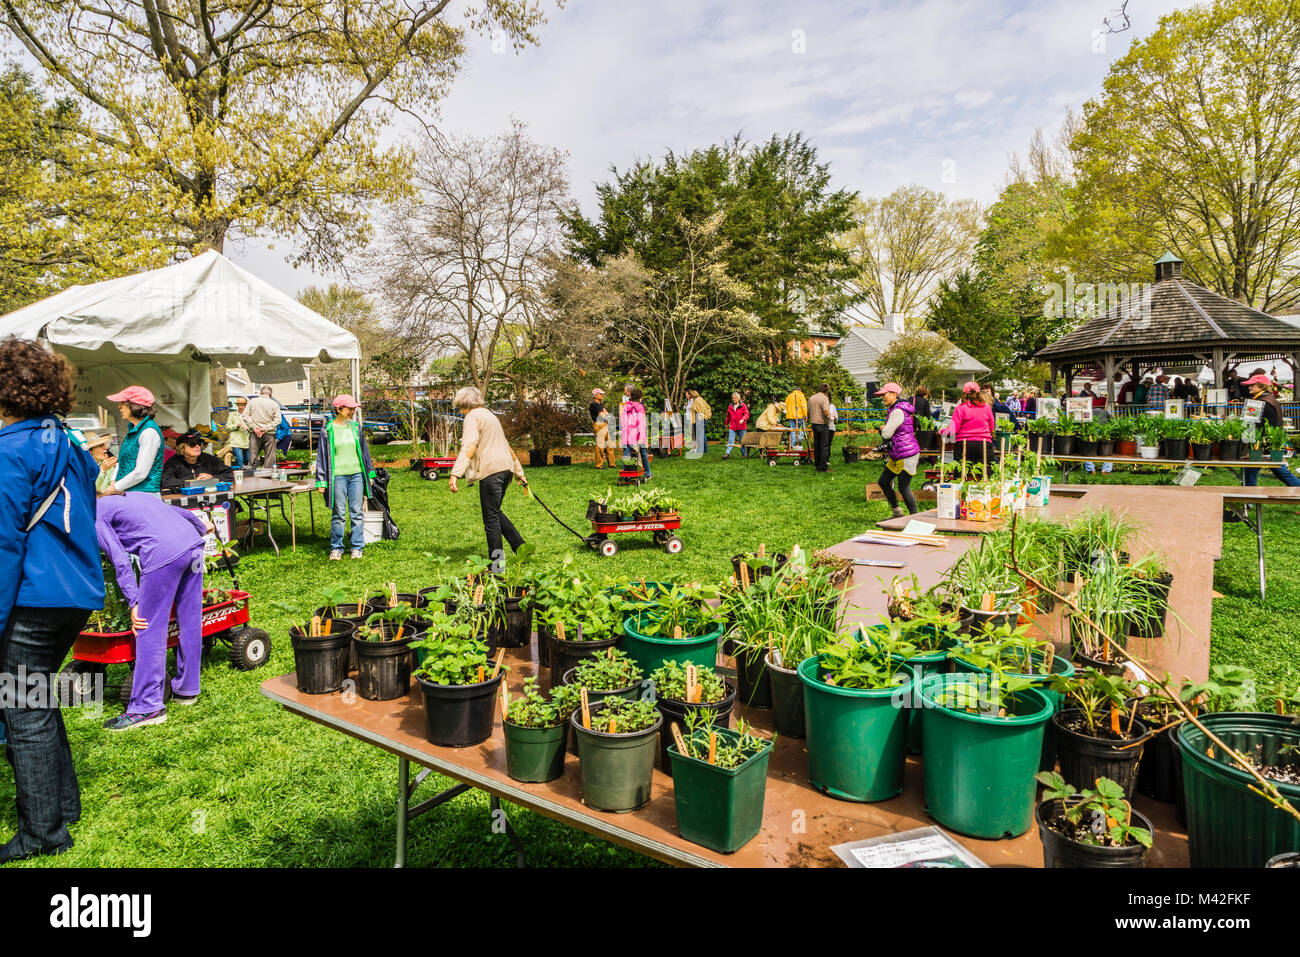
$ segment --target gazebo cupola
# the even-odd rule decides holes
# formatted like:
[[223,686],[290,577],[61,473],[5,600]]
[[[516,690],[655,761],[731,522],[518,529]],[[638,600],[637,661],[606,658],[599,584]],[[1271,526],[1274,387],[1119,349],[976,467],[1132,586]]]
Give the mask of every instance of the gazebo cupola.
[[1178,258],[1170,251],[1166,251],[1162,257],[1155,262],[1155,281],[1159,282],[1168,279],[1182,279],[1184,261]]

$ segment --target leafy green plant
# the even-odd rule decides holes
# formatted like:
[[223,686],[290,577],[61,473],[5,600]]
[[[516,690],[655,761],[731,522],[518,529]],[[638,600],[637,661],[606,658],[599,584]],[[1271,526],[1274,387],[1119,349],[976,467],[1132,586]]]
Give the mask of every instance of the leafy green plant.
[[[1096,737],[1114,733],[1111,723],[1102,719],[1113,709],[1121,713],[1128,710],[1128,699],[1136,697],[1137,687],[1123,676],[1108,675],[1090,666],[1070,677],[1056,675],[1050,687],[1068,698],[1072,706],[1079,709],[1087,725],[1089,735]],[[1126,732],[1121,731],[1119,737],[1123,737]]]
[[[668,660],[651,675],[657,697],[668,698],[680,701],[687,701],[687,676],[686,667],[676,661]],[[724,679],[711,668],[705,666],[696,668],[697,684],[700,689],[698,703],[710,704],[721,701],[727,696],[728,690]]]
[[1190,441],[1195,444],[1202,445],[1210,445],[1219,440],[1221,433],[1221,428],[1214,420],[1202,418],[1190,421]]
[[1157,446],[1164,436],[1163,419],[1155,416],[1144,416],[1137,429],[1137,436],[1142,446],[1149,447]]
[[1045,640],[1037,640],[1032,637],[1033,629],[1029,626],[1012,627],[1005,624],[994,626],[985,623],[978,631],[966,636],[959,645],[950,649],[948,657],[962,660],[982,669],[1020,675],[1049,675],[1052,669],[1052,642]]
[[538,728],[556,727],[567,721],[571,713],[580,706],[580,690],[578,686],[560,686],[552,689],[549,697],[543,696],[536,686],[537,679],[531,676],[524,679],[521,697],[511,697],[508,708],[506,721],[519,727]]
[[1207,712],[1253,711],[1256,707],[1257,689],[1253,672],[1244,666],[1232,663],[1212,664],[1208,679],[1193,686],[1190,692],[1191,699],[1199,703]]
[[1245,423],[1240,417],[1228,417],[1221,421],[1222,439],[1233,441],[1241,441],[1245,430]]
[[938,431],[939,427],[939,423],[934,418],[918,415],[914,417],[914,430],[922,432],[931,432]]
[[901,664],[887,647],[860,642],[828,644],[822,648],[819,676],[826,684],[844,688],[877,690],[891,687],[905,680],[900,668]]
[[366,628],[359,631],[357,636],[367,641],[381,642],[399,640],[403,637],[406,630],[404,622],[416,611],[411,605],[405,602],[401,602],[395,606],[373,613],[366,618]]
[[1147,829],[1132,826],[1132,806],[1125,798],[1123,788],[1113,780],[1103,777],[1096,780],[1096,790],[1078,791],[1053,770],[1036,774],[1036,780],[1046,788],[1043,797],[1046,801],[1061,800],[1064,820],[1071,827],[1060,830],[1063,835],[1076,843],[1092,846],[1121,847],[1136,843],[1149,848],[1152,844],[1152,835]]
[[719,617],[717,609],[709,604],[707,600],[718,598],[716,586],[705,584],[693,583],[689,584],[673,584],[665,591],[660,591],[655,598],[655,603],[643,611],[639,618],[638,631],[645,635],[669,638],[675,637],[679,627],[683,638],[697,637],[706,634],[715,628]]
[[605,692],[622,690],[635,685],[639,685],[644,676],[643,671],[626,653],[611,647],[603,653],[583,659],[575,666],[573,684],[595,691]]
[[[413,642],[411,646],[425,650],[425,661],[414,673],[430,683],[446,685],[462,685],[477,684],[488,678],[487,644],[473,634],[473,626],[463,620],[437,612],[432,618],[430,630],[422,640]],[[502,670],[509,670],[503,665]]]
[[1288,439],[1287,432],[1283,428],[1276,426],[1264,426],[1262,430],[1263,435],[1269,449],[1276,450],[1285,450],[1288,446]]
[[771,742],[754,734],[752,726],[742,719],[737,719],[733,735],[721,735],[711,721],[711,716],[706,709],[694,709],[686,714],[687,732],[682,736],[687,746],[687,756],[703,760],[708,758],[711,732],[715,741],[713,765],[723,769],[734,770],[756,755],[760,754],[771,746]]
[[[632,700],[616,697],[604,699],[601,704],[591,709],[591,728],[600,732],[619,734],[629,734],[642,732],[653,727],[660,716],[653,701],[640,699]],[[614,731],[609,730],[612,721],[614,725]]]

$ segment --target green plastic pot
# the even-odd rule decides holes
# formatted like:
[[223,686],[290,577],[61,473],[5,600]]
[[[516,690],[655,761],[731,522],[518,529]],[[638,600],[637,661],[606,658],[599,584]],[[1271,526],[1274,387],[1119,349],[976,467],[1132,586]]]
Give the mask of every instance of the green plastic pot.
[[[943,650],[922,654],[906,659],[905,663],[911,667],[914,673],[916,689],[927,674],[947,672],[948,655],[947,648],[952,646],[949,641]],[[920,708],[909,708],[908,752],[920,755],[923,751],[923,738]],[[871,632],[878,631],[888,635],[889,625],[882,625],[867,626],[864,630],[869,636]],[[933,626],[928,627],[933,631]]]
[[523,782],[547,782],[560,777],[563,773],[565,764],[567,723],[547,728],[524,727],[503,721],[508,776],[515,780]]
[[720,625],[706,634],[677,639],[646,635],[639,631],[643,614],[629,617],[624,622],[622,648],[642,669],[648,676],[668,661],[675,661],[682,665],[694,664],[698,667],[716,667],[718,646],[725,629]]
[[[658,746],[658,733],[663,719],[661,714],[656,715],[656,721],[650,728],[629,734],[619,733],[612,734],[583,727],[580,709],[571,716],[570,722],[577,736],[583,804],[598,810],[624,813],[638,810],[650,801],[654,759]],[[601,709],[593,709],[593,725],[597,720]]]
[[[1255,779],[1227,762],[1216,747],[1215,759],[1205,754],[1211,743],[1203,732],[1189,722],[1178,726],[1176,738],[1182,761],[1190,864],[1194,867],[1263,867],[1273,856],[1300,848],[1300,822],[1250,790]],[[1223,713],[1200,716],[1201,723],[1231,748],[1269,764],[1287,761],[1288,757],[1280,752],[1288,745],[1300,745],[1300,727],[1293,718],[1269,713]],[[1279,791],[1292,806],[1300,808],[1300,785],[1275,782]]]
[[[1025,678],[1031,681],[1033,687],[1041,691],[1053,704],[1054,712],[1059,712],[1063,704],[1063,695],[1049,687],[1052,679],[1041,675],[1006,672],[1007,677]],[[1050,721],[1045,728],[1040,770],[1049,771],[1056,767],[1057,747],[1057,733]],[[1076,670],[1073,663],[1063,656],[1057,655],[1053,657],[1052,676],[1072,677]],[[961,658],[954,659],[955,670],[959,673],[982,673],[986,674],[991,673]],[[1041,661],[1041,654],[1034,652],[1035,660]]]
[[902,792],[914,674],[910,666],[899,664],[906,680],[893,687],[878,690],[844,688],[826,684],[820,677],[823,655],[807,658],[797,668],[803,688],[808,764],[810,783],[824,794],[851,801],[870,802],[891,799]]
[[[679,831],[684,839],[721,853],[733,853],[757,835],[762,826],[768,765],[772,746],[768,741],[762,750],[734,769],[722,769],[699,758],[679,753],[675,743],[668,750],[674,781],[674,795]],[[737,732],[718,728],[719,738],[733,743],[742,736]]]
[[921,683],[920,697],[925,745],[924,774],[927,811],[942,825],[963,834],[988,839],[1019,836],[1032,826],[1036,787],[1034,777],[1039,768],[1045,726],[1055,710],[1042,690],[1029,688],[1014,696],[1010,715],[1003,717],[955,711],[938,705],[935,700],[952,684],[977,681],[979,676],[970,674],[931,675]]
[[1285,459],[1285,449],[1274,449],[1270,451],[1270,462],[1283,462]]

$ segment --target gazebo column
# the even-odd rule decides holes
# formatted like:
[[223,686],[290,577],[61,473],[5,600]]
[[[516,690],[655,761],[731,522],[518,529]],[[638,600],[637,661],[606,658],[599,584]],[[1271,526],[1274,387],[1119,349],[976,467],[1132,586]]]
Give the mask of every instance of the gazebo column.
[[1104,373],[1107,385],[1106,408],[1108,412],[1113,412],[1115,405],[1115,397],[1116,391],[1115,386],[1116,364],[1113,356],[1107,355],[1103,361]]
[[1226,362],[1223,348],[1215,348],[1212,350],[1213,362],[1213,369],[1215,377],[1215,389],[1222,389]]

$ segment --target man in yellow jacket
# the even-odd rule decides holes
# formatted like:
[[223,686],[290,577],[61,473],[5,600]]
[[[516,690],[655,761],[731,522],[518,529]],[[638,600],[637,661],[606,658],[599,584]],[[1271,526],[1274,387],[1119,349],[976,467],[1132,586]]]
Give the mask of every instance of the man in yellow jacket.
[[785,412],[789,425],[793,432],[791,440],[795,446],[803,446],[805,439],[804,427],[808,416],[808,402],[803,392],[796,388],[785,399]]

